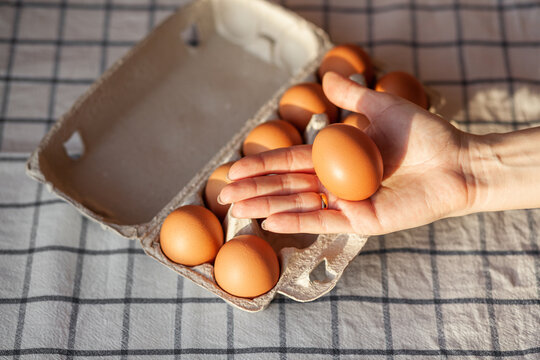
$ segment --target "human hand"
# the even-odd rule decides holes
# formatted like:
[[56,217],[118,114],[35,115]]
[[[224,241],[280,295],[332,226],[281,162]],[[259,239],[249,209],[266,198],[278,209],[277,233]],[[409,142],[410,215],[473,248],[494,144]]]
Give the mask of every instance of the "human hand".
[[[327,73],[323,79],[323,88],[326,95],[333,103],[342,108],[365,114],[372,123],[365,131],[380,149],[384,165],[383,181],[377,192],[368,199],[360,201],[347,201],[335,197],[322,186],[314,172],[311,156],[311,144],[275,150],[244,158],[236,162],[229,171],[229,178],[234,181],[223,189],[219,197],[221,203],[233,203],[232,215],[241,218],[267,218],[263,223],[263,228],[272,232],[285,233],[357,233],[365,235],[376,235],[419,226],[446,217],[464,215],[472,211],[478,197],[475,191],[476,180],[471,169],[471,142],[479,140],[476,136],[460,131],[445,120],[405,100],[386,93],[379,93],[363,87],[334,73]],[[320,193],[327,193],[330,208],[322,211]]]

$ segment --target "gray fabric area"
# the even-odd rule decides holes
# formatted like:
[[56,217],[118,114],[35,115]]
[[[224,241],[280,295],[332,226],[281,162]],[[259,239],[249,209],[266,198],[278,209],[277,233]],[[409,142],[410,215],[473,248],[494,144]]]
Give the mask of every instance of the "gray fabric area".
[[[0,357],[52,359],[71,358],[297,359],[356,358],[384,359],[483,358],[501,357],[535,359],[540,356],[540,209],[478,214],[443,220],[415,229],[371,238],[332,292],[312,303],[299,303],[279,295],[266,310],[254,315],[237,310],[146,256],[137,242],[124,239],[83,218],[73,207],[49,194],[43,186],[26,177],[23,164],[51,125],[106,68],[140,39],[165,16],[184,3],[171,0],[23,1],[0,1]],[[354,42],[361,45],[388,70],[403,70],[413,73],[447,100],[440,113],[459,127],[475,133],[500,132],[540,125],[540,1],[481,1],[389,0],[383,1],[291,0],[280,3],[327,30],[335,43]]]

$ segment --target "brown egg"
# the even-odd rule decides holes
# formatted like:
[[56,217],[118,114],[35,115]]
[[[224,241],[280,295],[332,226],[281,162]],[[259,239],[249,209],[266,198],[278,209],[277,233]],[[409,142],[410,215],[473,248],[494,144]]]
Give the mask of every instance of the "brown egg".
[[251,298],[256,297],[265,293],[272,289],[276,284],[279,278],[280,272],[278,259],[276,254],[270,245],[263,239],[254,235],[241,235],[232,239],[225,243],[217,254],[214,266],[214,273],[217,284],[225,291],[235,296],[247,298]]
[[354,201],[363,200],[370,197],[379,188],[383,174],[383,162],[379,150],[371,138],[362,131],[349,125],[341,124],[334,124],[322,129],[315,138],[312,149],[312,158],[315,171],[319,179],[326,189],[339,198]]
[[350,113],[346,118],[342,120],[342,123],[345,124],[353,126],[361,130],[363,130],[369,126],[370,122],[368,118],[363,114],[359,113]]
[[204,199],[207,206],[221,221],[224,219],[231,204],[222,205],[217,202],[217,198],[223,187],[232,182],[226,177],[230,168],[234,162],[228,162],[217,167],[208,179],[205,188],[204,195]]
[[327,113],[330,123],[337,121],[338,112],[338,108],[327,99],[320,84],[316,83],[302,83],[291,87],[282,96],[279,103],[279,114],[282,119],[290,122],[302,133],[303,133],[313,114]]
[[360,46],[352,44],[345,44],[343,45],[338,45],[327,52],[323,58],[318,73],[321,80],[326,72],[331,71],[335,72],[347,78],[353,74],[363,74],[368,87],[371,85],[374,79],[374,67],[368,54]]
[[160,243],[162,251],[171,261],[188,266],[193,266],[213,261],[219,249],[223,243],[223,229],[217,217],[209,210],[201,206],[193,205],[186,205],[175,210],[168,215],[162,225],[160,232]]
[[377,91],[390,93],[399,96],[412,102],[425,109],[429,108],[429,103],[428,98],[421,83],[413,76],[407,73],[399,71],[393,71],[395,72],[390,72],[381,77],[377,82],[375,89]]
[[245,156],[257,154],[265,151],[302,144],[302,137],[296,128],[288,122],[283,120],[272,120],[261,124],[254,128],[248,135],[244,141],[243,146],[243,153]]

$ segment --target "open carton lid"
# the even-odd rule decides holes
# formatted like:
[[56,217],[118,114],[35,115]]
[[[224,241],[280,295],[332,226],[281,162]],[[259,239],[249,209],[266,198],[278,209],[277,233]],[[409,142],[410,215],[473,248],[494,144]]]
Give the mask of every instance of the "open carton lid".
[[[50,191],[65,199],[90,218],[128,238],[142,238],[161,223],[168,213],[179,206],[196,185],[205,180],[216,165],[234,157],[236,149],[250,129],[274,114],[280,94],[290,86],[304,79],[314,72],[321,57],[331,45],[326,34],[297,15],[265,1],[237,0],[199,0],[173,14],[106,72],[50,130],[28,161],[27,171],[30,176],[46,184]],[[79,138],[82,154],[72,155],[65,145]]]

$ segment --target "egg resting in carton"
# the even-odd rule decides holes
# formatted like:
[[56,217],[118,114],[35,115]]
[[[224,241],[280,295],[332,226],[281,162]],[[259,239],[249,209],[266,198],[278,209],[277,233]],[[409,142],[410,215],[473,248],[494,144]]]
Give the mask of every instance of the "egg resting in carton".
[[[28,160],[27,174],[45,184],[48,190],[69,202],[84,215],[122,236],[139,240],[145,252],[156,260],[242,310],[253,312],[264,309],[278,292],[298,301],[311,301],[325,294],[334,287],[348,264],[365,244],[366,237],[350,234],[320,235],[280,235],[263,231],[255,220],[226,219],[226,240],[238,234],[251,233],[268,240],[280,258],[281,277],[272,291],[253,299],[236,298],[216,286],[211,264],[189,267],[173,263],[162,254],[159,244],[159,231],[162,222],[171,211],[185,204],[203,204],[201,195],[207,178],[218,165],[239,158],[242,141],[252,128],[269,119],[276,118],[279,98],[286,89],[296,83],[316,80],[314,74],[323,55],[332,45],[325,32],[292,13],[262,0],[199,0],[172,15],[109,69],[54,125]],[[71,158],[63,145],[75,134],[80,135],[84,148],[81,158]],[[314,116],[305,134],[306,142],[312,142],[315,134],[327,121],[324,116]],[[326,279],[313,281],[309,276],[322,262],[325,267]],[[196,24],[197,42],[183,41],[187,29],[192,30]]]

